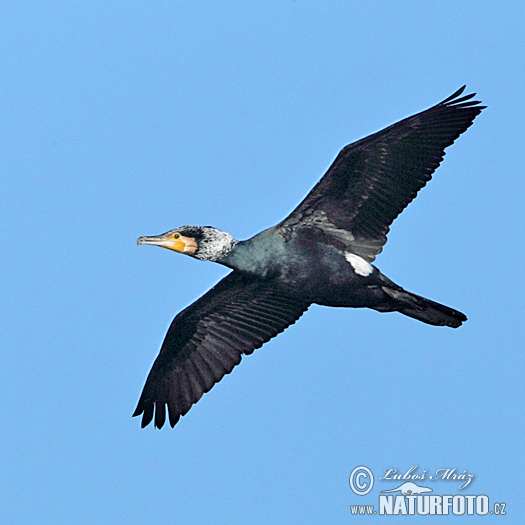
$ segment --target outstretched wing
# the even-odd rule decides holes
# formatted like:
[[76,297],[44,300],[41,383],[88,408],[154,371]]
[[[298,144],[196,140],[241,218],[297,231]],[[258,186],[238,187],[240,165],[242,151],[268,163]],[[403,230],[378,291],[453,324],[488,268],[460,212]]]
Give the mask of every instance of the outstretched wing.
[[464,90],[465,86],[437,105],[343,148],[325,175],[296,209],[275,228],[285,235],[296,228],[317,228],[336,245],[353,252],[371,262],[382,249],[391,223],[415,197],[417,193],[429,180],[444,157],[444,149],[452,144],[470,125],[485,106],[480,106],[478,101],[472,101],[473,94],[460,97]]
[[133,416],[143,414],[142,428],[151,423],[155,412],[155,426],[160,429],[165,421],[167,404],[170,423],[172,427],[197,401],[240,362],[242,354],[249,354],[292,324],[305,312],[310,304],[287,295],[285,291],[275,288],[270,282],[252,277],[237,271],[233,271],[203,296],[176,316],[169,329],[159,354],[152,368]]

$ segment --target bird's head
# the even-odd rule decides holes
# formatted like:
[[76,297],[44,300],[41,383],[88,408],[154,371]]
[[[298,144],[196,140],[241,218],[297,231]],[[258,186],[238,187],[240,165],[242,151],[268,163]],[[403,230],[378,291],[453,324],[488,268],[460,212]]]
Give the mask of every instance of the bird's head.
[[190,226],[184,226],[167,232],[157,236],[145,237],[147,236],[140,237],[137,241],[137,245],[146,244],[160,246],[174,251],[186,254],[201,260],[214,261],[218,261],[228,254],[238,242],[231,235],[227,233],[212,227]]

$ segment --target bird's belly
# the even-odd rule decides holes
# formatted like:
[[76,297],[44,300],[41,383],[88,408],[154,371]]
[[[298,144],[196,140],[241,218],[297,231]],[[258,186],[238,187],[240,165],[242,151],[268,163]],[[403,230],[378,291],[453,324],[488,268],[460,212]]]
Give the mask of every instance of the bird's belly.
[[379,271],[361,259],[364,265],[356,264],[356,261],[345,257],[344,253],[339,251],[335,253],[330,253],[300,261],[295,264],[286,266],[281,269],[279,280],[286,286],[291,286],[294,291],[311,302],[328,306],[344,306],[353,307],[368,306],[385,297],[379,286]]

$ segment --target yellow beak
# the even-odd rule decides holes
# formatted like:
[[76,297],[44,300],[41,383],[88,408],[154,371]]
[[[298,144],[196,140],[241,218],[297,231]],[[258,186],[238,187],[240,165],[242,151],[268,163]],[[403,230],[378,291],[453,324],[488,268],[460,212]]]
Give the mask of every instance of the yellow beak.
[[157,236],[143,236],[138,238],[137,243],[139,245],[154,245],[169,249],[174,251],[183,253],[185,251],[186,245],[182,237],[176,240],[169,236],[163,235]]

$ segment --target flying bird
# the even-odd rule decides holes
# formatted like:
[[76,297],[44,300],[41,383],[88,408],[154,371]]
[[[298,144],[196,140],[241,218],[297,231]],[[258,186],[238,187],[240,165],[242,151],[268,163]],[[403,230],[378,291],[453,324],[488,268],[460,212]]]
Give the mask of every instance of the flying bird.
[[138,238],[138,244],[155,245],[188,255],[196,259],[217,262],[233,270],[202,297],[177,315],[171,324],[159,354],[153,365],[133,416],[142,415],[142,428],[153,420],[156,428],[164,426],[167,412],[171,427],[207,392],[239,363],[243,354],[248,355],[298,320],[311,304],[339,307],[367,307],[382,312],[396,311],[428,324],[458,328],[467,318],[463,313],[410,292],[390,280],[371,264],[386,242],[390,225],[429,180],[443,159],[445,150],[470,126],[477,115],[486,107],[473,100],[474,94],[463,96],[465,86],[440,103],[343,148],[323,177],[292,213],[278,224],[244,241],[238,241],[229,234],[212,227],[184,226],[158,236]]

